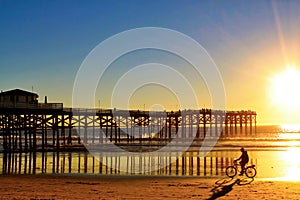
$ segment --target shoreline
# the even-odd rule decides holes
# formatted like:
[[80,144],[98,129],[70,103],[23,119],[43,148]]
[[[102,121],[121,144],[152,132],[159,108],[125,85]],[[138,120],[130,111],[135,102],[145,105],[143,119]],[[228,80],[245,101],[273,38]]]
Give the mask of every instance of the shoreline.
[[98,199],[217,199],[299,199],[300,193],[300,182],[277,181],[273,181],[261,179],[257,179],[251,180],[244,177],[238,177],[239,179],[231,179],[220,177],[193,177],[141,176],[126,176],[104,175],[97,176],[75,175],[0,175],[0,189],[1,199]]

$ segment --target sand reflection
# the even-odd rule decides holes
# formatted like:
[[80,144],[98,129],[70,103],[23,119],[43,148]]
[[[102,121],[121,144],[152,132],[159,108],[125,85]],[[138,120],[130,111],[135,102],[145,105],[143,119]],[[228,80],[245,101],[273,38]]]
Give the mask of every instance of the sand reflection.
[[[71,152],[59,153],[55,152],[41,153],[28,153],[0,154],[0,173],[5,174],[55,174],[60,173],[67,174],[93,174],[128,175],[132,174],[137,175],[165,175],[178,176],[225,177],[225,171],[226,167],[232,164],[234,159],[241,154],[238,150],[220,150],[211,152],[204,158],[198,157],[198,152],[186,152],[183,157],[179,157],[176,161],[169,165],[165,165],[166,161],[171,159],[171,157],[177,156],[176,153],[168,153],[162,156],[151,156],[147,155],[134,157],[122,156],[120,157],[108,154],[102,154],[100,160],[96,159],[87,152]],[[265,148],[261,149],[253,148],[248,148],[247,150],[250,157],[250,164],[255,164],[257,171],[257,178],[292,181],[300,181],[300,148],[296,147],[289,147],[287,148]],[[164,166],[158,170],[150,171],[154,166]],[[125,165],[127,172],[120,171]]]

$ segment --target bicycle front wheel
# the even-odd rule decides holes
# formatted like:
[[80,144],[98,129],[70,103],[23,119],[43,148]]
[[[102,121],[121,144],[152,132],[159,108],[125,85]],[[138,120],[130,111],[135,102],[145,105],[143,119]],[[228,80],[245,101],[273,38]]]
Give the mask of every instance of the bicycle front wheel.
[[248,167],[245,169],[245,173],[248,178],[251,178],[255,177],[256,173],[256,169],[253,167]]
[[233,178],[237,173],[237,169],[233,166],[228,166],[226,169],[226,175],[231,178]]

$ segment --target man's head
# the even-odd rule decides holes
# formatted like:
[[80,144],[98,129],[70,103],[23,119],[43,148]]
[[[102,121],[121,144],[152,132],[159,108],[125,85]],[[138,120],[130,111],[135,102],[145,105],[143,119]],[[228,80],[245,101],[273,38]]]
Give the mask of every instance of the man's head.
[[242,152],[244,152],[245,151],[243,147],[239,150]]

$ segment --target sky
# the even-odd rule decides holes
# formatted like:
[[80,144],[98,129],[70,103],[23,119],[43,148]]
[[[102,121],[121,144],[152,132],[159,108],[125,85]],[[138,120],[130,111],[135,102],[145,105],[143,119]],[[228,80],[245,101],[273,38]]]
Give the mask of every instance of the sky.
[[[282,102],[274,101],[274,95],[271,91],[273,77],[282,74],[289,66],[300,71],[300,11],[300,1],[294,1],[162,1],[91,1],[61,0],[57,1],[35,0],[22,1],[6,0],[0,0],[0,89],[4,91],[19,88],[38,93],[42,102],[44,96],[48,96],[49,102],[63,102],[66,107],[71,107],[73,87],[77,72],[85,59],[96,46],[108,38],[114,35],[130,29],[146,27],[160,27],[178,31],[194,39],[206,50],[216,65],[222,77],[226,95],[226,110],[255,110],[258,114],[257,119],[258,123],[265,124],[300,123],[299,104],[293,107],[283,106]],[[150,50],[144,50],[131,53],[116,60],[107,72],[107,76],[98,85],[99,90],[95,98],[99,100],[102,107],[110,107],[109,96],[115,83],[126,71],[137,64],[153,62],[160,62],[172,65],[178,65],[188,78],[193,79],[193,72],[183,60],[176,60],[172,54]],[[164,108],[168,110],[178,108],[178,101],[175,94],[166,88],[155,85],[148,85],[136,91],[130,100],[130,107],[136,109],[147,109],[156,104],[163,104]],[[209,94],[202,79],[198,83],[192,81],[196,91],[196,95],[199,100],[199,107],[210,107]],[[289,94],[284,94],[288,105],[290,100],[299,98]],[[296,93],[298,83],[294,83],[292,94]],[[277,92],[287,88],[276,88]]]

